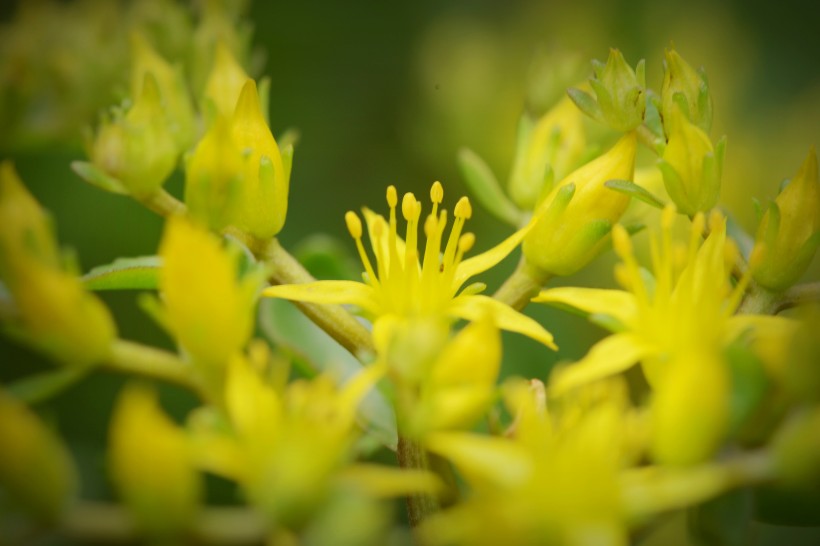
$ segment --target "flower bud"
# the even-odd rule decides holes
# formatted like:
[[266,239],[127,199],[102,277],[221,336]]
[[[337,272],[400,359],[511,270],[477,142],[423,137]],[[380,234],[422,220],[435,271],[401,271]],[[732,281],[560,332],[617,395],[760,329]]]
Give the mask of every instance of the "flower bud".
[[122,186],[121,190],[139,198],[149,196],[158,190],[173,171],[179,154],[165,115],[156,79],[152,73],[147,73],[137,100],[127,113],[103,124],[95,137],[90,154],[93,165],[118,182]]
[[57,244],[44,213],[22,184],[10,163],[4,163],[0,168],[0,223],[4,227],[0,235],[0,277],[10,291],[13,305],[10,321],[5,325],[10,335],[64,364],[82,366],[98,362],[107,356],[116,333],[113,321],[107,309],[95,296],[85,291],[80,280],[71,273],[63,270]]
[[798,173],[780,193],[764,214],[757,233],[755,245],[750,257],[750,265],[754,279],[762,286],[773,291],[782,291],[798,281],[809,266],[820,241],[820,185],[816,151],[812,148]]
[[167,126],[166,130],[171,134],[176,145],[178,153],[186,151],[193,142],[196,135],[196,120],[193,104],[181,70],[172,66],[155,51],[143,36],[135,32],[131,37],[133,61],[131,76],[131,92],[134,97],[138,97],[147,73],[154,74]]
[[569,275],[583,267],[599,252],[613,224],[617,222],[629,204],[629,196],[606,187],[605,182],[615,179],[632,180],[636,150],[636,135],[631,131],[619,140],[608,152],[568,175],[551,193],[538,208],[534,215],[534,226],[524,240],[522,250],[528,262],[542,271],[558,275]]
[[674,106],[670,115],[664,120],[668,135],[668,142],[658,166],[663,173],[665,188],[680,212],[691,216],[699,212],[709,211],[717,202],[719,197],[725,145],[725,139],[721,139],[715,148],[707,134],[700,128],[687,119],[679,107]]
[[657,387],[652,405],[652,430],[651,451],[653,459],[660,464],[683,465],[696,464],[710,457],[720,445],[728,428],[730,384],[729,374],[722,361],[709,352],[697,352],[685,357],[680,357],[669,364]]
[[151,536],[167,538],[178,534],[186,528],[196,513],[201,491],[200,477],[194,467],[192,455],[185,433],[170,420],[161,410],[155,392],[144,386],[131,385],[125,388],[115,408],[111,424],[109,462],[112,480],[121,498],[142,530]]
[[292,149],[283,156],[264,118],[255,81],[248,79],[242,89],[233,116],[233,138],[238,147],[246,154],[243,172],[244,180],[241,195],[241,204],[236,222],[236,227],[262,240],[276,235],[284,225],[287,211],[290,171],[290,156]]
[[73,462],[67,450],[57,436],[27,407],[5,393],[0,392],[0,443],[2,450],[0,461],[0,491],[4,492],[18,505],[36,517],[50,523],[56,522],[77,492],[78,480]]
[[593,60],[593,77],[588,81],[595,94],[594,99],[584,91],[577,89],[568,90],[569,96],[584,113],[618,131],[625,132],[633,130],[643,123],[645,108],[645,75],[644,60],[640,61],[634,71],[627,63],[619,50],[611,49],[606,65]]
[[551,192],[555,180],[562,180],[578,162],[585,149],[586,141],[582,121],[582,115],[571,100],[566,97],[534,123],[527,118],[522,118],[515,158],[508,185],[510,196],[521,209],[531,210],[535,208],[539,198]]
[[223,42],[219,42],[216,47],[213,65],[205,87],[205,98],[212,101],[218,115],[228,118],[233,114],[239,96],[242,89],[249,77],[228,48]]
[[253,307],[260,279],[257,271],[239,279],[238,255],[231,255],[216,236],[191,224],[183,218],[174,217],[168,220],[159,251],[163,264],[159,280],[169,328],[196,363],[204,366],[203,371],[220,371],[226,366],[229,358],[244,346],[251,334],[253,319]]
[[[674,123],[674,110],[679,107],[683,116],[706,133],[710,131],[712,119],[712,101],[707,82],[703,74],[697,72],[673,49],[667,49],[665,53],[664,70],[664,77],[661,94],[661,112],[665,122]],[[667,129],[667,135],[671,132]]]

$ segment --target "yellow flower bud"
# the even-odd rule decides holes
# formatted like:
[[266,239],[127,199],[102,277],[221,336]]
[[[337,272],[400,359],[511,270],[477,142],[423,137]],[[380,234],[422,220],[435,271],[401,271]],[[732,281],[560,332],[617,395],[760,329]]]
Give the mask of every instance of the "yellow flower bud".
[[153,74],[156,81],[167,122],[167,129],[173,138],[179,152],[186,151],[193,142],[196,135],[196,122],[193,102],[181,71],[177,68],[173,67],[155,51],[144,37],[138,33],[133,33],[131,37],[133,60],[131,75],[131,92],[134,97],[139,96],[146,74]]
[[156,80],[152,73],[147,73],[141,90],[136,101],[127,114],[103,124],[96,136],[90,152],[92,163],[106,174],[115,179],[122,185],[122,190],[136,197],[146,197],[157,191],[174,170],[178,154],[177,146],[169,130]]
[[143,531],[155,537],[169,537],[184,531],[196,513],[201,492],[200,478],[193,464],[192,454],[185,433],[170,420],[161,410],[155,392],[144,386],[131,385],[125,388],[115,408],[111,423],[109,461],[111,477],[120,496]]
[[207,370],[223,370],[230,357],[244,346],[251,334],[253,322],[253,307],[260,280],[258,272],[239,279],[238,255],[231,255],[216,236],[192,225],[182,218],[175,217],[168,220],[159,251],[163,262],[159,282],[170,328],[182,346],[196,362],[204,365]]
[[77,492],[77,475],[72,459],[59,438],[26,406],[0,391],[0,444],[2,451],[0,458],[0,491],[4,491],[14,502],[37,517],[51,523],[57,521]]
[[188,162],[186,172],[185,200],[191,215],[196,219],[215,230],[220,230],[234,222],[244,181],[244,157],[242,151],[236,144],[233,139],[229,120],[220,116],[215,121],[195,149]]
[[721,360],[708,352],[697,351],[670,362],[656,389],[652,406],[652,429],[651,452],[654,460],[662,464],[687,465],[699,463],[712,455],[723,440],[728,427],[729,411],[730,379],[728,371]]
[[242,89],[235,109],[233,121],[233,137],[236,144],[246,154],[243,172],[244,180],[241,195],[236,227],[261,239],[265,239],[276,235],[284,225],[287,212],[290,170],[289,161],[286,167],[278,146],[264,119],[255,81],[248,79]]
[[107,309],[95,296],[85,291],[80,280],[71,273],[63,270],[56,242],[44,213],[22,184],[10,163],[4,163],[0,168],[0,224],[4,225],[0,237],[0,277],[11,293],[14,311],[7,327],[11,335],[62,363],[81,366],[98,362],[106,357],[116,333],[113,321]]
[[676,116],[674,110],[679,108],[686,119],[707,133],[710,129],[712,120],[712,102],[707,83],[704,76],[695,71],[673,48],[665,50],[664,77],[661,95],[661,112],[665,122],[674,124]]
[[636,150],[636,135],[631,131],[619,140],[607,153],[574,171],[561,181],[539,207],[534,216],[535,225],[524,240],[522,249],[528,262],[543,271],[559,275],[569,275],[586,265],[600,250],[613,224],[617,222],[629,203],[629,196],[606,187],[605,182],[615,179],[632,180]]
[[771,290],[777,291],[784,290],[799,280],[808,267],[820,242],[820,185],[816,151],[812,148],[797,174],[781,192],[765,212],[758,230],[755,245],[750,257],[750,264],[754,278],[759,284]]
[[213,101],[217,114],[229,118],[233,114],[241,91],[249,77],[228,48],[221,40],[216,47],[213,65],[205,87],[205,98]]
[[710,210],[718,202],[725,144],[725,139],[721,139],[715,149],[707,134],[700,128],[688,120],[679,107],[675,106],[665,120],[665,127],[668,132],[668,142],[658,166],[663,174],[665,187],[670,197],[681,212],[690,215]]
[[515,159],[509,181],[509,193],[513,200],[523,209],[531,210],[535,208],[539,198],[549,193],[555,180],[562,180],[578,162],[586,146],[586,141],[582,121],[583,115],[569,98],[565,98],[533,124],[527,119],[522,120],[522,131],[519,137]]

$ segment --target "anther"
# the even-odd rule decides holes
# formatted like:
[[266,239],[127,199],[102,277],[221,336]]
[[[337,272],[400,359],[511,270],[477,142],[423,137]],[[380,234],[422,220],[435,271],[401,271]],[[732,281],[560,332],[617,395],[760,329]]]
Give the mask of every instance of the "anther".
[[390,208],[396,207],[398,201],[396,188],[392,185],[387,187],[386,195],[388,204]]
[[362,224],[360,219],[356,213],[352,211],[348,211],[345,215],[345,220],[346,224],[351,236],[355,239],[360,239],[362,236]]
[[375,220],[372,225],[373,232],[373,236],[377,239],[381,237],[385,230],[385,222],[383,218],[379,216]]
[[439,181],[435,181],[432,186],[430,192],[430,197],[432,202],[436,204],[440,204],[443,200],[443,187]]
[[409,192],[404,194],[402,201],[402,213],[405,220],[408,221],[415,219],[415,214],[417,201],[416,200],[414,194]]
[[471,250],[475,243],[475,235],[472,233],[466,233],[460,237],[458,244],[458,249],[459,253],[463,254]]
[[616,224],[612,229],[612,235],[613,245],[617,253],[623,258],[632,254],[632,247],[629,235],[625,228],[619,224]]
[[472,208],[469,199],[464,195],[457,203],[455,207],[454,216],[466,219],[470,219],[472,214]]

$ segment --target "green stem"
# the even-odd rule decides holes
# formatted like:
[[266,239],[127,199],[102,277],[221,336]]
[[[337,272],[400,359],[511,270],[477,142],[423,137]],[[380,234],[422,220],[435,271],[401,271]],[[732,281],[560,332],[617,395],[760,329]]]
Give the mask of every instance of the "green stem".
[[158,191],[148,196],[138,199],[144,206],[161,216],[166,217],[178,214],[184,214],[187,206],[163,189],[161,187]]
[[507,304],[519,311],[525,307],[533,297],[537,295],[541,289],[549,280],[550,274],[544,272],[538,271],[527,263],[523,256],[514,272],[508,278],[496,292],[493,297],[497,300]]
[[[133,543],[140,538],[139,530],[126,510],[120,506],[95,502],[79,502],[69,510],[61,525],[61,532],[64,537],[86,543]],[[246,507],[205,507],[193,523],[189,533],[197,544],[219,545],[256,544],[264,542],[267,535],[267,528],[259,515]]]
[[191,390],[202,396],[204,390],[201,381],[194,368],[181,360],[174,354],[161,350],[124,340],[116,340],[113,345],[109,359],[102,364],[103,368],[124,373],[142,376],[175,384]]
[[[430,459],[429,455],[416,440],[399,435],[397,456],[400,467],[406,469],[412,469],[431,470]],[[422,494],[414,494],[407,497],[407,509],[410,526],[415,528],[427,517],[440,509],[440,504],[434,496]]]
[[[350,313],[339,305],[323,305],[301,302],[294,302],[305,315],[361,361],[366,362],[371,361],[374,350],[370,332]],[[261,251],[256,245],[248,246],[257,256],[271,266],[270,281],[275,284],[301,284],[315,282],[315,278],[291,255],[279,244],[277,240],[273,238]]]
[[771,292],[752,281],[737,311],[737,314],[749,314],[766,315],[775,314],[779,308],[782,300],[781,294]]
[[778,303],[775,313],[801,305],[820,302],[820,282],[814,282],[794,286],[786,291],[781,299]]

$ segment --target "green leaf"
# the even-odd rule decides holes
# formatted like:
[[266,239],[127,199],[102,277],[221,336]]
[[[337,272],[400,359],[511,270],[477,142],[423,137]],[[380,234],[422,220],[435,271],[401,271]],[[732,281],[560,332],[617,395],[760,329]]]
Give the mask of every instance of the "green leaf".
[[293,252],[294,257],[315,277],[319,279],[350,280],[360,280],[362,267],[354,256],[349,251],[349,247],[345,245],[337,238],[322,234],[317,234],[306,238],[298,243]]
[[72,170],[85,181],[90,184],[104,190],[112,193],[126,195],[129,193],[125,186],[117,179],[110,176],[90,162],[74,161],[71,165]]
[[[295,357],[308,363],[315,372],[330,374],[341,383],[360,371],[362,367],[358,360],[327,334],[308,319],[291,302],[273,298],[264,298],[259,303],[259,325],[263,334],[280,348],[285,350]],[[374,389],[365,397],[359,408],[359,416],[365,431],[391,450],[397,450],[397,433],[395,415],[391,406],[382,393]]]
[[158,285],[158,275],[161,264],[160,256],[145,256],[133,258],[120,258],[109,264],[96,267],[82,277],[84,284],[88,290],[127,290],[132,289],[147,290],[156,289]]
[[589,94],[577,88],[570,88],[566,90],[569,97],[580,110],[588,116],[597,121],[601,121],[603,118],[603,114],[597,101]]
[[626,180],[613,179],[606,181],[604,185],[611,189],[625,194],[635,198],[657,208],[662,209],[665,207],[665,203],[656,197],[646,189],[630,181]]
[[749,489],[740,489],[726,494],[689,509],[687,515],[689,532],[695,543],[712,546],[742,546],[750,543],[751,538],[751,519],[753,511],[753,498]]
[[522,213],[509,199],[503,191],[497,179],[490,168],[476,153],[469,149],[463,147],[458,153],[458,163],[462,174],[469,188],[479,203],[495,216],[501,220],[517,228],[522,222]]
[[91,368],[85,367],[69,367],[52,371],[44,372],[28,376],[10,384],[5,388],[16,398],[28,404],[37,404],[58,394],[76,383],[90,372]]
[[820,527],[820,490],[792,490],[780,488],[773,486],[758,487],[754,492],[755,519],[760,522],[777,525],[796,527]]

